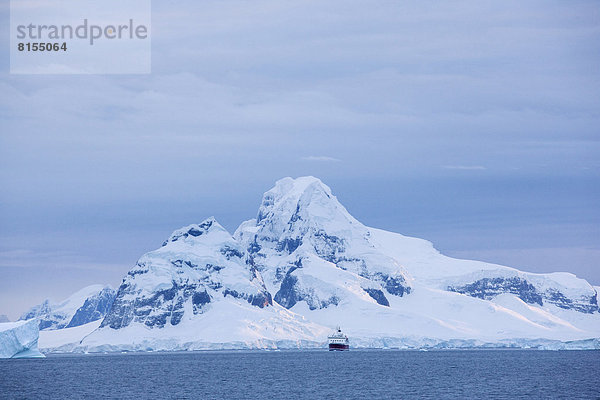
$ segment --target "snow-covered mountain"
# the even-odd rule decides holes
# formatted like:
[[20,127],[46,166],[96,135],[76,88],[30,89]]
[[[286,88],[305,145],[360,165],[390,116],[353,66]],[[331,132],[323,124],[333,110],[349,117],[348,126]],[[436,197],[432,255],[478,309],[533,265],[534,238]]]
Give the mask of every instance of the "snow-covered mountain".
[[160,248],[143,256],[124,278],[112,307],[98,328],[83,339],[75,349],[81,351],[206,349],[211,348],[322,347],[331,328],[339,323],[350,337],[352,346],[375,347],[456,347],[503,346],[558,348],[600,348],[600,316],[596,288],[570,273],[533,274],[494,264],[449,258],[441,254],[427,241],[368,227],[353,218],[321,181],[313,177],[284,178],[264,194],[256,219],[243,222],[232,236],[213,218],[175,231]]
[[213,343],[227,343],[234,347],[258,346],[259,342],[292,341],[309,340],[323,333],[321,328],[288,311],[274,302],[255,266],[246,262],[245,249],[213,218],[209,218],[199,224],[194,224],[175,231],[163,244],[161,248],[144,255],[128,273],[120,287],[112,307],[99,328],[84,340],[84,346],[106,350],[130,349],[135,350],[150,350],[157,349],[176,350],[211,347]]
[[46,300],[42,303],[33,307],[22,315],[18,320],[26,320],[35,319],[39,320],[39,330],[52,330],[78,326],[104,318],[104,317],[110,309],[117,292],[111,286],[95,285],[91,285],[80,290],[72,295],[68,298],[59,303],[52,303],[50,300]]
[[600,320],[596,291],[589,283],[568,273],[538,274],[525,273],[512,268],[487,263],[454,259],[441,255],[429,242],[364,226],[350,215],[332,194],[329,188],[316,178],[306,177],[296,179],[286,178],[277,182],[274,188],[265,193],[256,219],[244,222],[233,235],[246,246],[249,261],[257,266],[274,298],[287,308],[319,324],[330,326],[339,321],[351,335],[365,339],[366,345],[385,337],[394,342],[408,337],[431,338],[442,340],[471,339],[493,342],[505,339],[538,338],[569,340],[600,336]]
[[0,323],[10,322],[10,320],[7,315],[3,314],[1,314],[0,317]]

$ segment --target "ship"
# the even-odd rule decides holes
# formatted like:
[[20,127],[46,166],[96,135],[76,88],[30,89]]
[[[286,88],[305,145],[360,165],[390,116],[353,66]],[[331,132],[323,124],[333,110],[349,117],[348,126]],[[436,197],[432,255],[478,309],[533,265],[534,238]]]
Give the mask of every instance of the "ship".
[[349,340],[347,336],[343,334],[340,327],[338,325],[335,332],[328,337],[328,347],[329,351],[349,351]]

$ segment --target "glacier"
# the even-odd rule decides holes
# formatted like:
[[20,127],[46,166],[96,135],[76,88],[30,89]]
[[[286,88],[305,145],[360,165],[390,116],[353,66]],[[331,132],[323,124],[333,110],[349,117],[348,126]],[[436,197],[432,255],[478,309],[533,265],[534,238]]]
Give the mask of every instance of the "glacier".
[[38,350],[38,344],[39,330],[37,321],[32,320],[28,321],[23,321],[0,323],[0,358],[36,358],[45,356]]
[[142,256],[124,278],[116,293],[112,305],[102,320],[39,334],[45,351],[79,351],[83,352],[285,348],[317,348],[325,346],[327,334],[340,324],[351,340],[351,348],[481,348],[600,349],[600,311],[598,307],[598,288],[570,273],[530,273],[491,263],[450,258],[438,252],[430,242],[366,226],[354,218],[336,198],[329,187],[315,177],[282,178],[263,196],[256,218],[243,222],[232,235],[212,217],[174,231],[159,248]]
[[51,330],[43,330],[39,332],[39,336],[38,347],[40,351],[45,354],[54,353],[66,353],[73,352],[80,344],[83,338],[84,338],[98,328],[102,321],[101,319],[74,327]]

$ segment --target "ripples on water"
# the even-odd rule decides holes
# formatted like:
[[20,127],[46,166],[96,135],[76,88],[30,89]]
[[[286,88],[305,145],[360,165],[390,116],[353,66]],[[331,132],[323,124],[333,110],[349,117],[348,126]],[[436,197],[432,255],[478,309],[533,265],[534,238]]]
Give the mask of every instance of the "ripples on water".
[[0,398],[36,399],[103,398],[134,399],[161,398],[192,399],[323,399],[469,398],[488,399],[555,398],[600,399],[600,351],[434,351],[430,352],[355,350],[348,352],[307,351],[270,351],[125,354],[109,355],[51,356],[44,359],[0,360]]

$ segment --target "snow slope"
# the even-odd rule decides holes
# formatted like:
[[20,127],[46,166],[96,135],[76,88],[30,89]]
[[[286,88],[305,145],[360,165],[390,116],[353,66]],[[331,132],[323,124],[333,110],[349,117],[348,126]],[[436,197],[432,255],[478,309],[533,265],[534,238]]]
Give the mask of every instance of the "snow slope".
[[102,320],[98,320],[74,327],[52,330],[44,330],[39,332],[39,336],[38,347],[41,352],[45,354],[52,353],[59,353],[70,352],[79,345],[82,340],[100,326]]
[[39,330],[37,322],[34,319],[29,321],[20,321],[16,322],[0,323],[0,358],[28,358],[45,357],[38,351],[38,338]]
[[232,236],[213,218],[176,230],[165,242],[162,247],[143,256],[124,278],[111,309],[98,328],[84,338],[74,351],[138,351],[242,348],[323,347],[327,335],[338,324],[349,335],[352,347],[441,348],[485,347],[568,348],[600,348],[600,312],[598,308],[597,288],[569,273],[534,274],[490,263],[455,259],[442,255],[427,241],[365,226],[349,214],[326,185],[315,177],[283,178],[264,194],[256,219],[244,221]]

